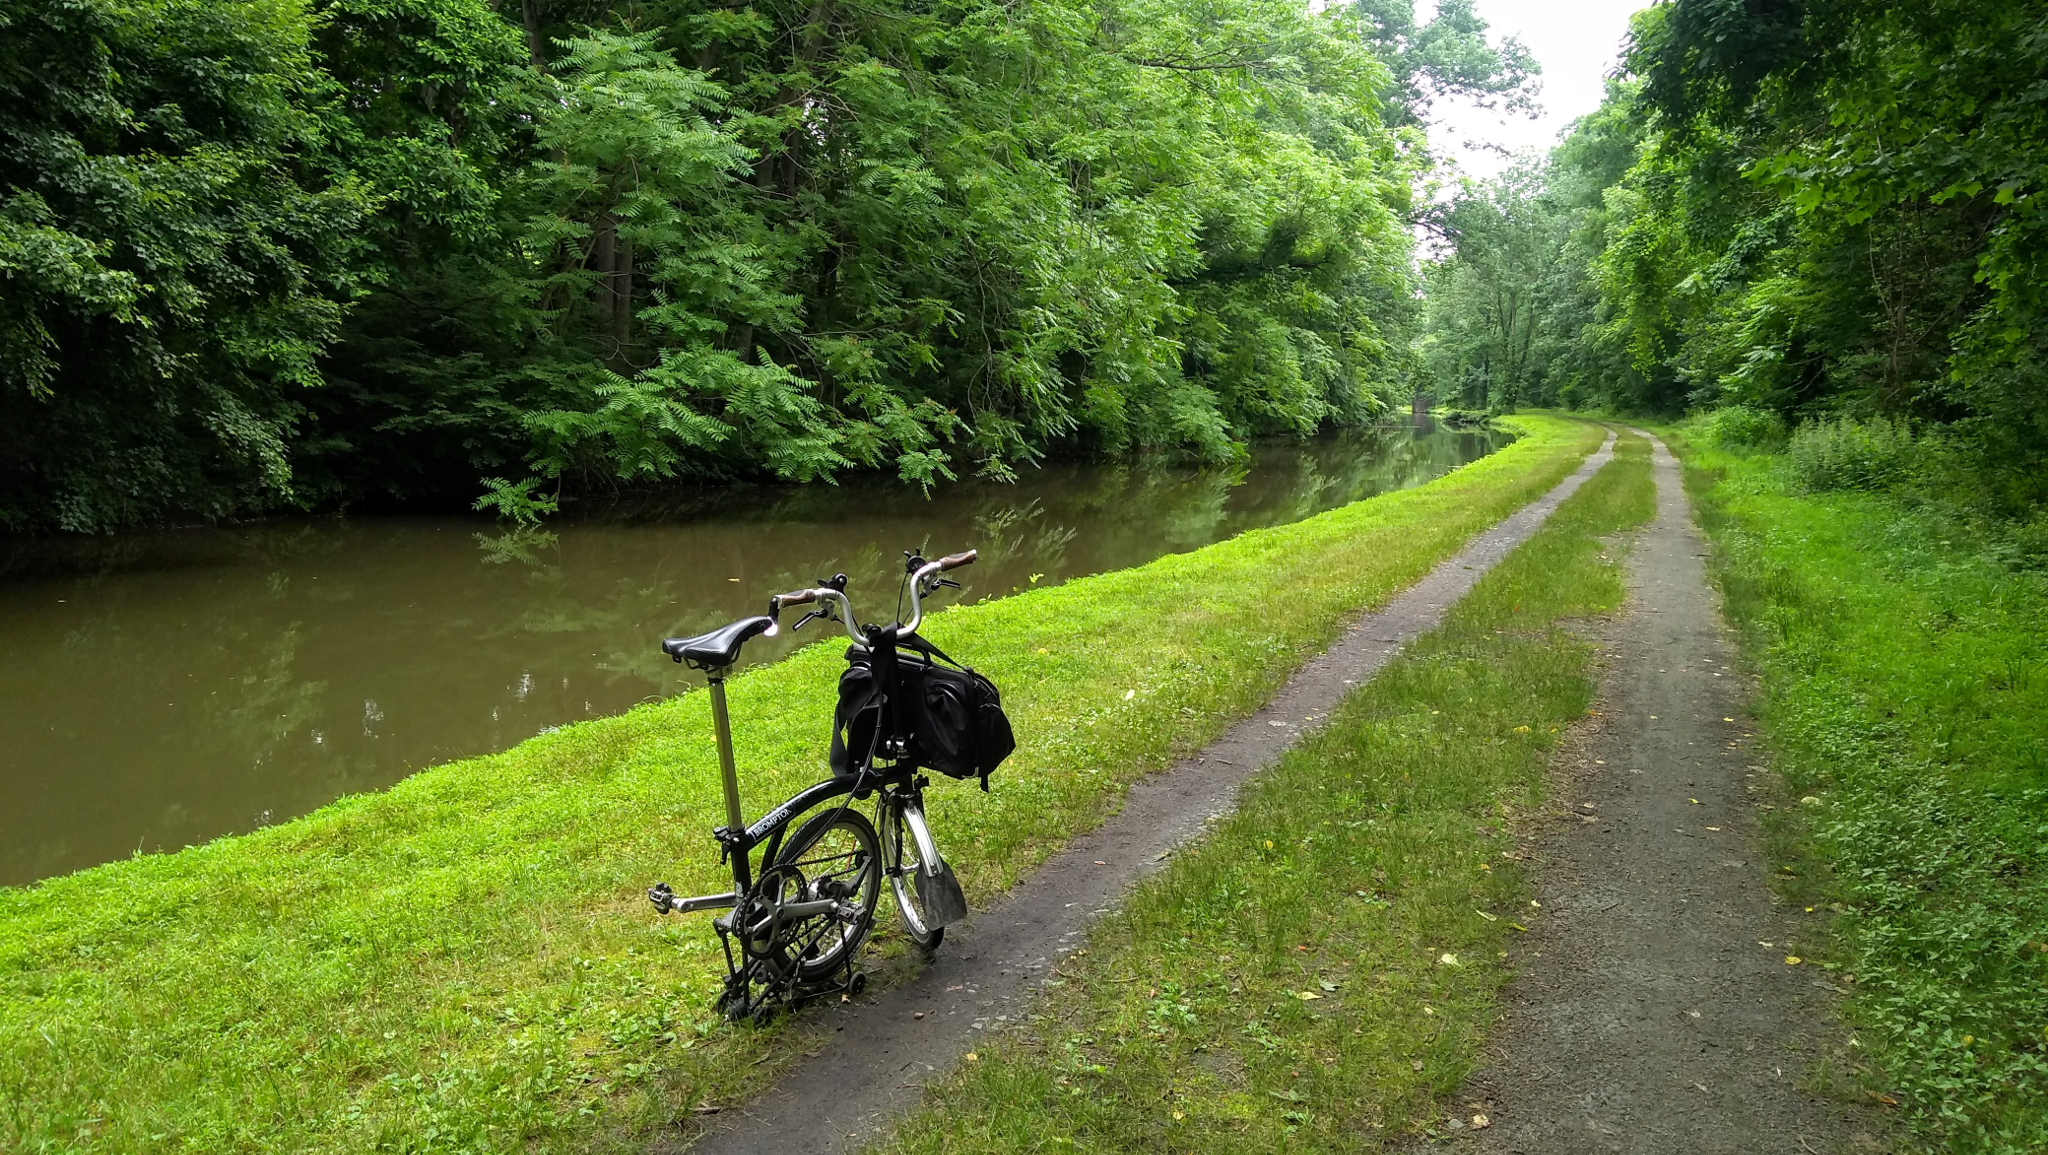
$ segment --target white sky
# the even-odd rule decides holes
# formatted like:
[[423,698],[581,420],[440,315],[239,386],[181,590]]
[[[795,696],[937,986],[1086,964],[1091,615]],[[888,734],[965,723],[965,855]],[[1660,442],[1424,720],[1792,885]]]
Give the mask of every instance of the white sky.
[[[1604,92],[1604,77],[1615,68],[1630,16],[1650,0],[1476,0],[1475,11],[1490,25],[1490,38],[1518,37],[1542,66],[1538,99],[1543,114],[1537,119],[1474,108],[1467,102],[1447,99],[1436,103],[1430,133],[1439,155],[1469,175],[1487,178],[1502,171],[1510,161],[1496,152],[1470,147],[1473,142],[1497,143],[1515,151],[1546,152],[1573,120],[1596,109]],[[1433,5],[1418,3],[1418,18]]]

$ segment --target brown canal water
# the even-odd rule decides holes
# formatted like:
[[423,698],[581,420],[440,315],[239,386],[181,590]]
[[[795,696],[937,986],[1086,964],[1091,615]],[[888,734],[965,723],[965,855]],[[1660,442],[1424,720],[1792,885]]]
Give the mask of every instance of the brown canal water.
[[[904,548],[938,554],[978,547],[980,563],[956,574],[966,588],[933,601],[976,600],[1132,565],[1425,481],[1490,452],[1500,434],[1401,427],[1255,449],[1247,465],[1227,470],[1133,465],[1056,465],[1029,472],[1013,485],[970,480],[933,493],[874,480],[813,487],[749,487],[643,500],[565,518],[541,533],[506,534],[487,522],[453,517],[329,517],[0,548],[0,886],[21,884],[138,853],[174,849],[302,814],[345,794],[382,788],[427,765],[504,749],[553,726],[614,713],[682,690],[695,677],[658,653],[660,637],[701,631],[764,608],[767,596],[843,571],[862,619],[885,618],[894,608]],[[770,661],[815,638],[817,628],[748,644],[751,661]]]

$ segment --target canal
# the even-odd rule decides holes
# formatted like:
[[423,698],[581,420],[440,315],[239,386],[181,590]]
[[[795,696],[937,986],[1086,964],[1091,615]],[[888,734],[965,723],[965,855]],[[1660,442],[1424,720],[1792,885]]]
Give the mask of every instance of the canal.
[[[383,788],[423,766],[507,748],[547,728],[614,713],[683,689],[692,676],[658,654],[657,640],[763,611],[767,596],[843,570],[864,618],[893,608],[904,549],[981,551],[957,598],[972,601],[1133,565],[1430,479],[1493,450],[1503,435],[1421,426],[1360,431],[1304,443],[1260,445],[1240,468],[1208,469],[1136,464],[1062,464],[1029,471],[1013,484],[967,480],[923,497],[915,488],[869,479],[812,487],[747,487],[634,499],[571,513],[540,532],[508,533],[486,521],[451,517],[318,518],[0,547],[0,855],[0,885],[20,884],[142,852],[173,849],[302,814],[344,794]],[[749,643],[753,661],[775,660],[812,633]]]

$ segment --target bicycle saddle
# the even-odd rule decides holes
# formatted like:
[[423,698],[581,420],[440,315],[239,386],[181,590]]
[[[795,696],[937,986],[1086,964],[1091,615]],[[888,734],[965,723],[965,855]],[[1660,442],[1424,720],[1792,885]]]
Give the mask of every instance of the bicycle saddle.
[[712,631],[694,637],[665,639],[662,643],[662,651],[677,662],[689,661],[692,665],[709,668],[720,668],[732,665],[746,641],[771,629],[775,623],[773,617],[756,616],[738,620]]

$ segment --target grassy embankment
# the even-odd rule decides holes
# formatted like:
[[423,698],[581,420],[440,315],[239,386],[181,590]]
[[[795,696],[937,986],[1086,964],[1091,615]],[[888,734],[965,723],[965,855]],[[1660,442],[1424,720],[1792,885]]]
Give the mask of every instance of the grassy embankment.
[[[1788,454],[1729,451],[1710,445],[1709,426],[1692,426],[1673,437],[1714,553],[1727,611],[1764,683],[1759,713],[1764,737],[1794,803],[1774,821],[1783,887],[1823,915],[1835,911],[1831,965],[1852,993],[1846,1008],[1879,1072],[1869,1090],[1897,1102],[1921,1141],[1942,1152],[2015,1153],[2048,1151],[2048,575],[2010,527],[1942,506],[1939,492],[1915,496],[1910,478],[1883,492],[1809,492]],[[1822,429],[1802,447],[1824,454],[1831,436]]]
[[1538,800],[1558,733],[1591,705],[1592,645],[1568,631],[1564,620],[1612,609],[1622,596],[1621,557],[1599,538],[1647,522],[1654,513],[1646,441],[1627,437],[1612,463],[1402,657],[1348,699],[1324,729],[1247,786],[1238,808],[1097,926],[1083,956],[1066,959],[1047,1002],[1025,1027],[991,1037],[886,1149],[892,1152],[1209,1151],[1357,1152],[1443,1124],[1437,1105],[1473,1067],[1518,925],[1533,918],[1508,831]]
[[[811,1026],[802,1016],[764,1033],[725,1027],[708,1007],[720,965],[704,918],[659,921],[640,893],[655,878],[685,890],[717,886],[720,871],[706,833],[721,812],[704,695],[694,693],[533,739],[504,754],[452,764],[257,833],[0,892],[0,1149],[12,1151],[447,1151],[630,1148],[653,1127],[763,1083]],[[1600,439],[1599,428],[1538,416],[1517,420],[1523,439],[1435,482],[1142,566],[942,614],[929,633],[1002,683],[1023,743],[988,797],[963,787],[939,791],[934,819],[975,901],[1004,889],[1067,838],[1098,823],[1127,784],[1216,735],[1259,703],[1358,608],[1382,603],[1475,533],[1553,485]],[[750,811],[817,778],[841,645],[827,642],[731,683]]]

